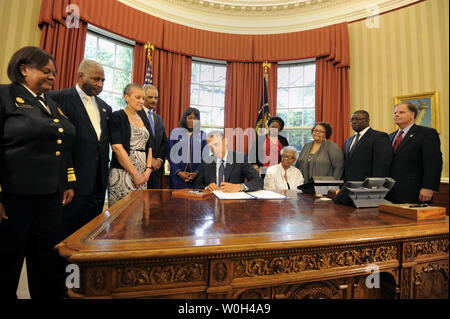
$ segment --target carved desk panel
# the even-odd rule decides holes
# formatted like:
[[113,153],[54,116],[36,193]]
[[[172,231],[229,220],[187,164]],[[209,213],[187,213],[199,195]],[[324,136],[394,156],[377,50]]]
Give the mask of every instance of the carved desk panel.
[[423,221],[417,221],[381,212],[376,208],[358,209],[321,200],[293,191],[283,192],[290,198],[286,200],[219,200],[213,196],[205,199],[172,198],[170,190],[145,190],[132,193],[58,245],[58,252],[79,268],[79,287],[69,288],[69,296],[76,298],[353,298],[443,298],[448,296],[448,218]]

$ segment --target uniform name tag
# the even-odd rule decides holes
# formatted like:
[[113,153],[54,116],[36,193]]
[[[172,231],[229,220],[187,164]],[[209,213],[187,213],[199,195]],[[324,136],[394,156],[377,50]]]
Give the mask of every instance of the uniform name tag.
[[34,106],[26,104],[23,104],[15,103],[16,107],[21,108],[25,108],[30,109],[34,108]]

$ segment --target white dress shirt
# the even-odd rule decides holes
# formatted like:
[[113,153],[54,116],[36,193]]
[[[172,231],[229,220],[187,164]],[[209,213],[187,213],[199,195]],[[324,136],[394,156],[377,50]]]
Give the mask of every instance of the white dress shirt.
[[97,135],[98,140],[100,140],[101,133],[100,114],[95,96],[88,96],[77,84],[76,89],[80,97],[87,112],[94,129]]
[[399,128],[396,133],[393,140],[392,141],[392,145],[394,145],[396,139],[400,132],[401,131],[403,130],[402,139],[406,137],[404,136],[407,136],[407,134],[411,128],[415,123],[413,121],[412,123],[403,129]]
[[[370,128],[370,126],[367,127],[363,130],[359,132],[359,137],[358,141],[360,141],[362,137]],[[356,134],[355,134],[351,144],[349,148],[350,152],[351,151],[355,142],[356,138]]]
[[264,181],[264,189],[271,189],[288,190],[288,182],[289,184],[289,189],[297,190],[297,186],[302,185],[304,181],[303,176],[299,169],[293,166],[289,167],[286,172],[287,176],[287,182],[285,178],[284,179],[285,174],[285,170],[281,163],[276,165],[270,166],[267,170]]

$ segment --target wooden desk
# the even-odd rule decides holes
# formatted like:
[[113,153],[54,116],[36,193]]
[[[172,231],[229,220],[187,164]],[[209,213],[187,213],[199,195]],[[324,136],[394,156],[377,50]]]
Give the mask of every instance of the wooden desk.
[[[80,287],[69,290],[70,297],[82,298],[280,298],[448,298],[449,230],[448,216],[438,220],[416,221],[380,212],[375,208],[358,209],[315,199],[311,196],[288,191],[289,200],[268,200],[220,201],[213,196],[202,200],[171,197],[171,190],[146,190],[132,193],[58,245],[59,253],[78,266],[81,274]],[[380,271],[380,288],[367,288],[366,281],[376,285],[376,279],[368,277],[374,264]]]

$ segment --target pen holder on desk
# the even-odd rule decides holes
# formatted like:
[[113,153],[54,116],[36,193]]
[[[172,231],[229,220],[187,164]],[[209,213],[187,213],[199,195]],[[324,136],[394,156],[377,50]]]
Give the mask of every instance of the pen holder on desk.
[[173,197],[184,198],[197,199],[201,199],[212,196],[213,194],[214,193],[203,190],[185,189],[180,190],[172,191],[172,195]]

